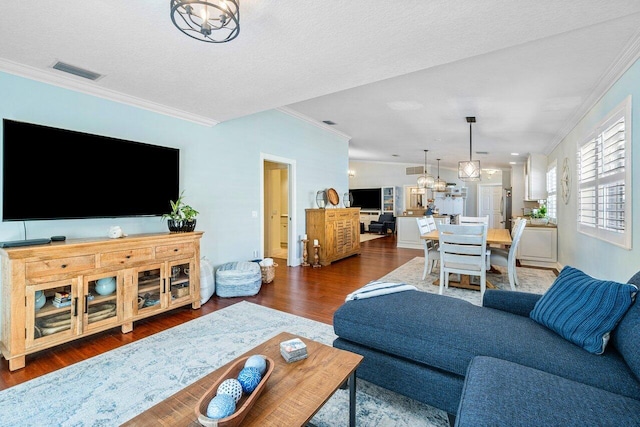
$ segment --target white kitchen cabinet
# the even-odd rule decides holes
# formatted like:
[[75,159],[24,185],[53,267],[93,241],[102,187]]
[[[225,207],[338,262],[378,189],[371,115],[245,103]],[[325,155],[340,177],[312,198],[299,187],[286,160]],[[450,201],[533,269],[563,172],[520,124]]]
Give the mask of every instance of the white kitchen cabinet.
[[540,266],[553,268],[557,268],[557,228],[553,227],[543,226],[538,227],[532,226],[527,226],[524,230],[517,251],[517,258],[522,265]]
[[546,182],[547,160],[546,156],[541,154],[530,154],[525,165],[525,200],[539,200],[547,198]]
[[465,198],[460,196],[453,196],[447,193],[436,193],[434,201],[435,205],[438,209],[439,214],[446,215],[455,215],[457,214],[464,215]]
[[400,216],[396,218],[397,243],[397,247],[402,248],[423,249],[423,245],[420,238],[420,234],[417,223],[417,216]]

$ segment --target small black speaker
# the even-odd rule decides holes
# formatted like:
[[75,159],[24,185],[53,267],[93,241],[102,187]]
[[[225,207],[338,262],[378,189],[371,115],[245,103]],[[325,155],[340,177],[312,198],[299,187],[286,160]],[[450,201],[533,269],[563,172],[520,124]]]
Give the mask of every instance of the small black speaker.
[[66,240],[66,236],[52,236],[51,239],[51,241],[64,241]]

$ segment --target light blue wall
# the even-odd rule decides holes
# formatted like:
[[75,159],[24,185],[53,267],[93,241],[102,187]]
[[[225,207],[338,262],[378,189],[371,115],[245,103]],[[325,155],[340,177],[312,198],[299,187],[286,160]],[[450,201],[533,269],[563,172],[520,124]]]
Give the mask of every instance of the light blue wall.
[[[595,277],[626,282],[640,267],[640,187],[637,183],[640,178],[640,61],[637,61],[593,107],[570,133],[548,157],[549,162],[557,159],[559,177],[564,157],[568,157],[572,171],[571,195],[567,206],[558,196],[558,258],[561,265],[570,265],[580,269]],[[576,160],[577,144],[615,107],[631,94],[632,99],[632,119],[631,128],[632,142],[631,159],[633,183],[629,194],[632,201],[632,218],[628,219],[633,231],[632,250],[627,250],[601,240],[593,238],[577,232],[577,207]]]
[[[305,208],[315,208],[315,194],[318,189],[334,188],[342,195],[348,188],[348,142],[335,134],[276,110],[263,112],[209,127],[9,74],[0,72],[0,117],[164,146],[179,148],[181,157],[180,189],[185,190],[186,201],[199,211],[197,229],[204,232],[201,251],[215,266],[225,262],[252,259],[254,249],[261,254],[262,219],[253,217],[252,212],[261,212],[261,156],[275,156],[293,160],[296,170],[295,183],[297,204],[295,211],[297,235],[304,234],[305,222]],[[65,235],[69,238],[106,236],[110,225],[120,225],[127,234],[167,231],[166,221],[155,218],[138,218],[13,222],[0,222],[0,241],[23,239],[25,225],[28,238],[49,237],[53,235]],[[96,173],[90,166],[73,164],[73,156],[70,152],[69,164],[58,166],[78,168],[78,185],[91,185],[91,175]],[[122,173],[118,169],[118,153],[94,153],[113,158],[113,170],[99,173]],[[65,198],[65,189],[51,189],[60,193],[61,202],[74,203]],[[25,179],[28,172],[29,159],[24,159],[25,175],[15,179]],[[300,245],[296,243],[296,263],[301,256]],[[149,177],[149,183],[153,186],[153,177]]]

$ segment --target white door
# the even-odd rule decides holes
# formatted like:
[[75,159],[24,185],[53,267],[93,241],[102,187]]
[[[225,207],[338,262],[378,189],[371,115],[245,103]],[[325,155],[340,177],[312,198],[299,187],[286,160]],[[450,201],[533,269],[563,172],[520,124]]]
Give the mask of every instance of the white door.
[[501,224],[502,218],[500,210],[500,206],[502,194],[502,187],[499,185],[479,185],[479,204],[478,206],[479,216],[489,216],[489,228],[503,228],[505,227]]

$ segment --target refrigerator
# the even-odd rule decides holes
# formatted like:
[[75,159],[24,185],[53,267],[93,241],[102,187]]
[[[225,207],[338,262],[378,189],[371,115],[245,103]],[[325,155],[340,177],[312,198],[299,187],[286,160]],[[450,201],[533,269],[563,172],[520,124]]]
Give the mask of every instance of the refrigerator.
[[506,229],[511,229],[512,209],[512,187],[503,188],[500,207],[500,211],[502,218],[501,224],[502,223]]

